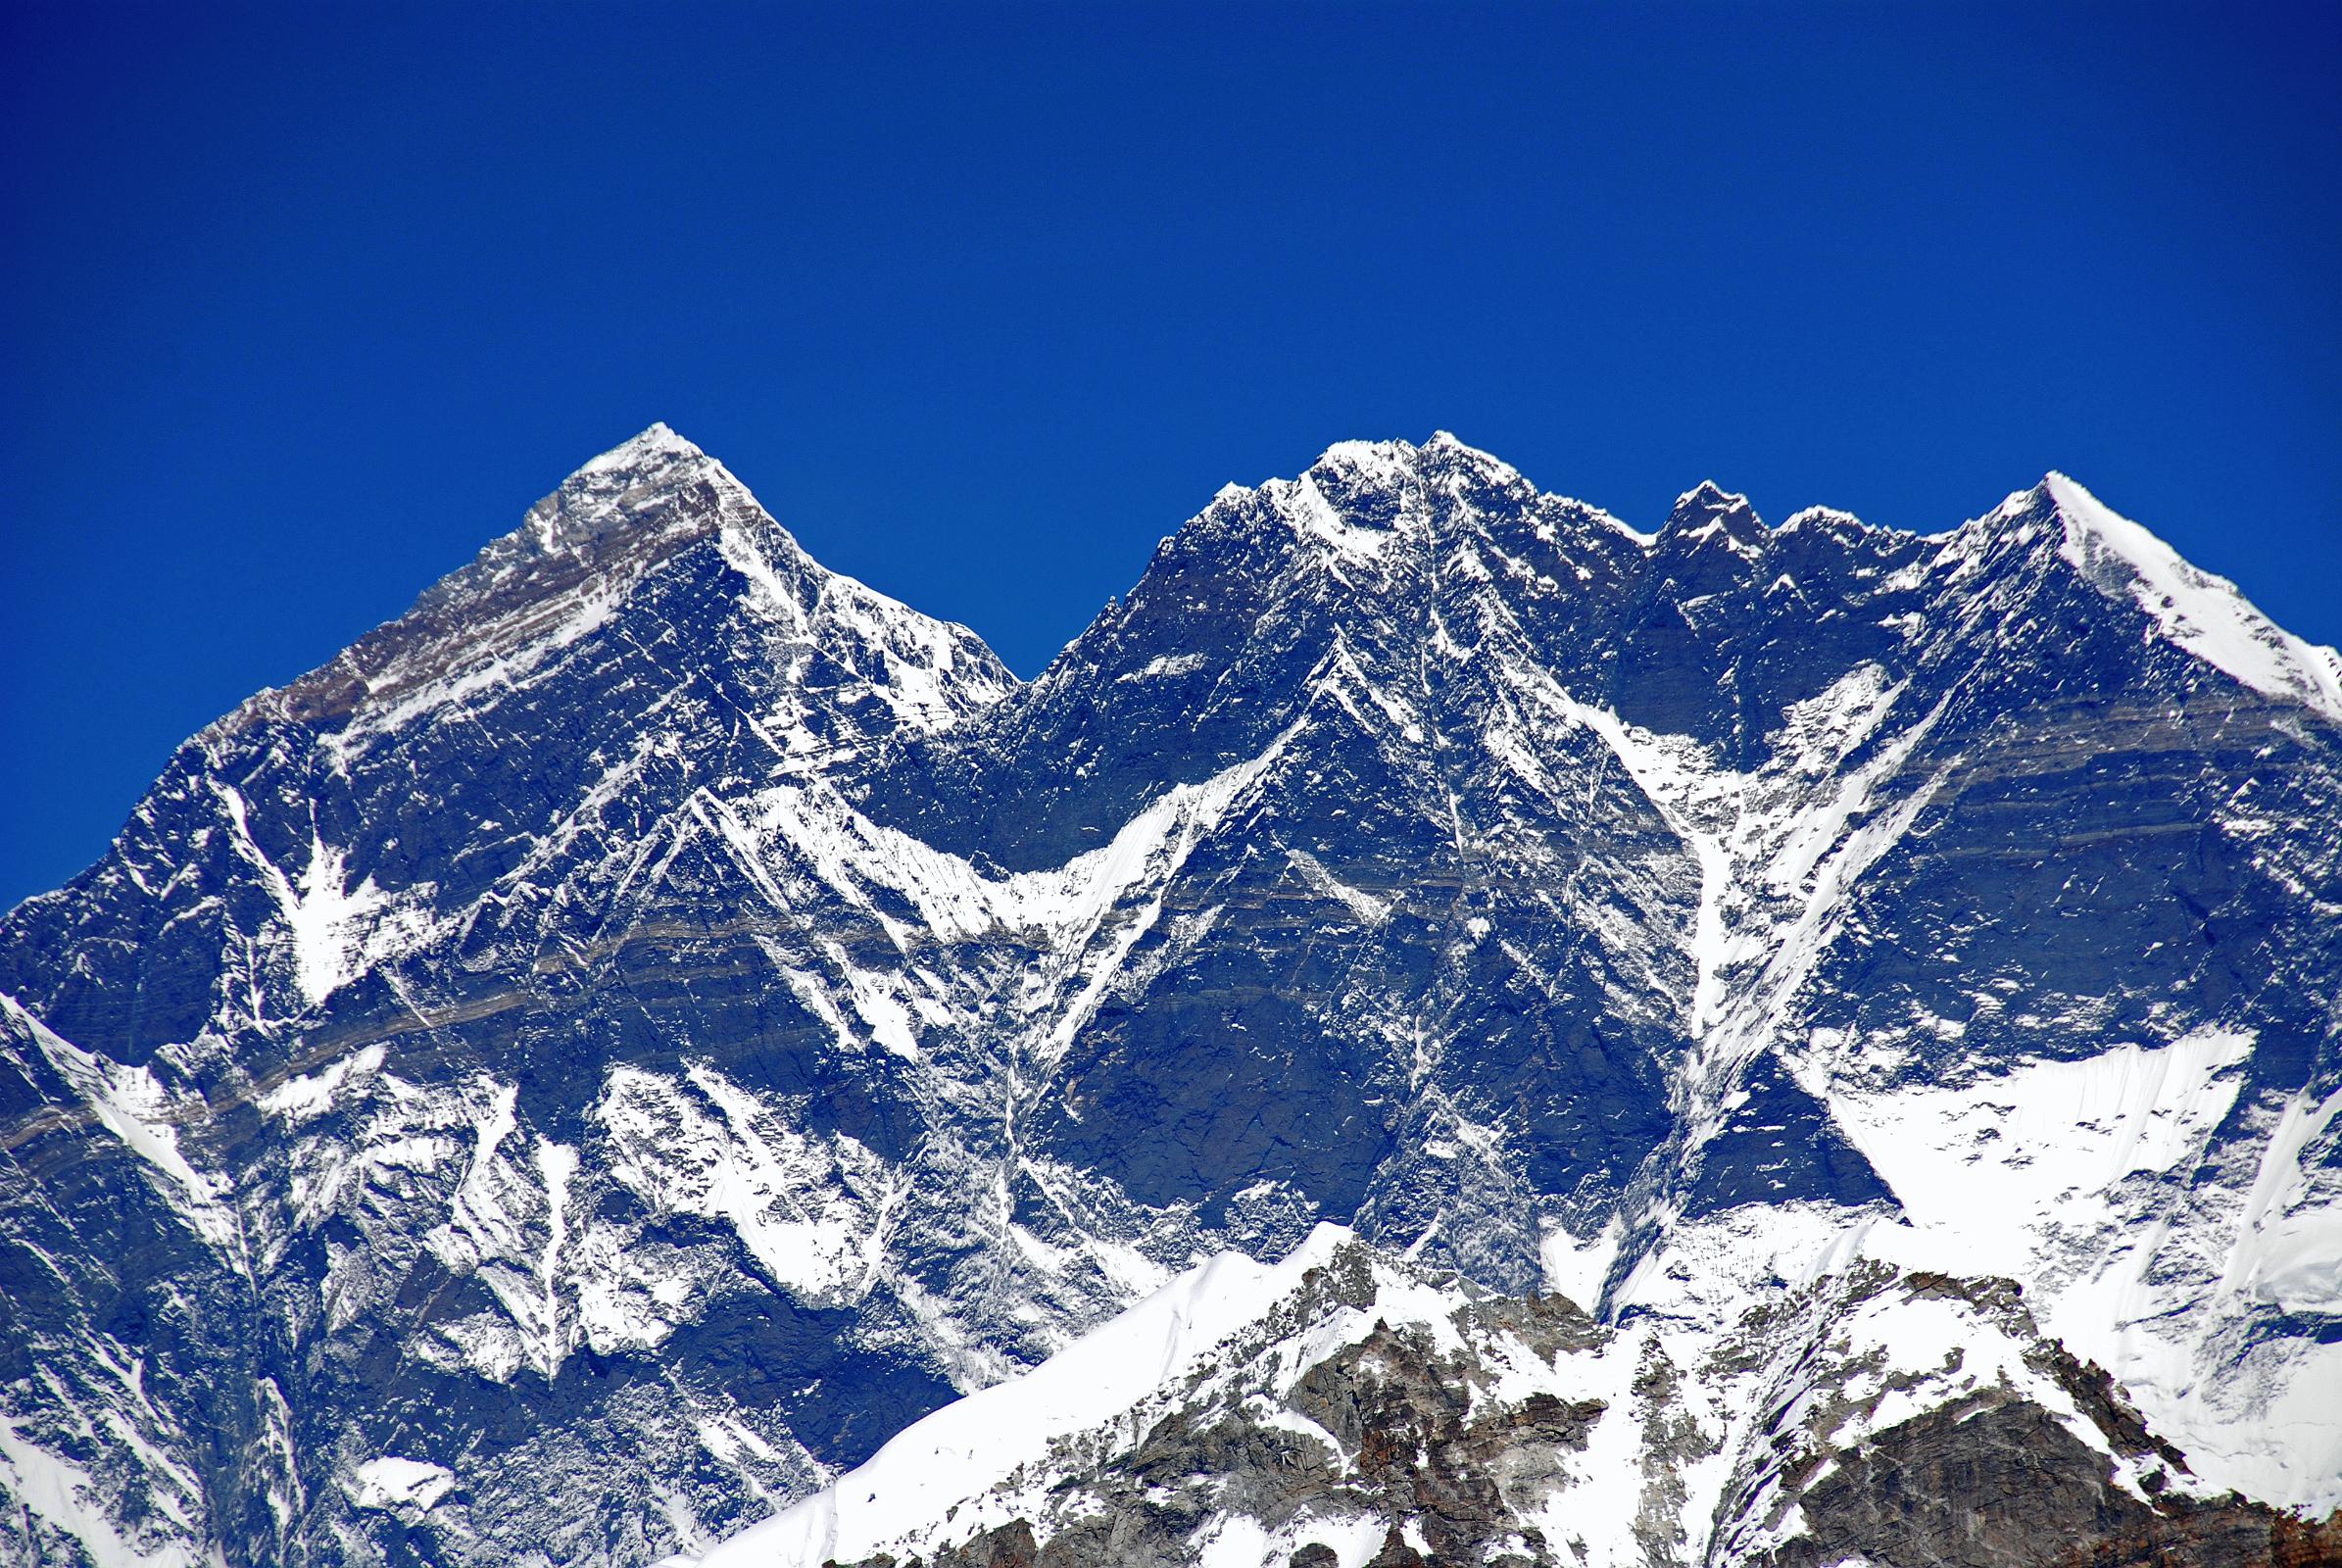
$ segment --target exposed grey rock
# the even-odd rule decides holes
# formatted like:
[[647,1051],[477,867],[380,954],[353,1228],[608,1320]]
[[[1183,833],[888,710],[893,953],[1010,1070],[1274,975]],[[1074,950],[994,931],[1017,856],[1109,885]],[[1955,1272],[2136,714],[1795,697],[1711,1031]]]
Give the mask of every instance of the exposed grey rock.
[[[1169,1377],[1162,1392],[1083,1439],[1054,1441],[1040,1463],[990,1465],[1002,1479],[989,1490],[894,1508],[906,1477],[880,1464],[841,1479],[835,1498],[871,1494],[863,1524],[838,1513],[853,1540],[868,1525],[890,1544],[859,1568],[1003,1562],[1047,1568],[1184,1568],[1223,1561],[1536,1567],[1580,1562],[1699,1562],[1792,1568],[1866,1562],[1888,1568],[2038,1568],[2155,1564],[2256,1568],[2328,1561],[2342,1543],[2342,1512],[2317,1524],[2255,1501],[2190,1492],[2183,1462],[2093,1369],[2039,1333],[2011,1282],[1901,1274],[1872,1263],[1790,1294],[1710,1336],[1602,1327],[1557,1298],[1453,1301],[1423,1271],[1350,1242],[1331,1261],[1373,1282],[1342,1299],[1319,1288],[1325,1267]],[[1963,1342],[1935,1365],[1865,1330],[1923,1300],[1948,1304]],[[812,1568],[785,1520],[727,1545],[711,1562]],[[1702,1463],[1722,1456],[1742,1484],[1718,1494],[1698,1478]],[[1018,1443],[1013,1403],[994,1404],[1001,1443]],[[1568,1396],[1568,1389],[1624,1385],[1625,1400]],[[1707,1352],[1686,1371],[1662,1347]],[[1714,1504],[1704,1516],[1681,1506],[1694,1490]],[[914,1446],[951,1411],[904,1434]],[[1607,1465],[1585,1462],[1597,1442],[1609,1446]],[[1970,1360],[1999,1363],[1993,1376],[1975,1376]],[[1696,1398],[1694,1375],[1725,1400]]]
[[[1878,1247],[1951,1273],[2001,1273],[2209,1487],[2324,1505],[2342,1450],[2300,1391],[2336,1376],[2335,1289],[2308,1243],[2332,1202],[2342,1074],[2342,676],[2060,479],[1932,539],[1814,512],[1769,531],[1739,498],[1703,486],[1647,538],[1455,441],[1341,445],[1299,479],[1223,492],[1036,682],[1018,684],[976,640],[819,568],[723,467],[661,426],[590,465],[399,621],[190,740],[97,866],[0,920],[0,1281],[8,1549],[160,1561],[642,1563],[714,1540],[819,1487],[920,1414],[1026,1367],[1221,1247],[1277,1258],[1332,1219],[1493,1294],[1570,1293],[1604,1334],[1643,1315],[1815,1333],[1800,1298],[1815,1257]],[[1637,1551],[1663,1562],[1714,1538],[1699,1467],[1727,1462],[1712,1389],[1777,1363],[1771,1346],[1729,1335],[1713,1367],[1656,1346],[1634,1404]],[[1569,1446],[1486,1476],[1468,1422],[1422,1393],[1393,1413],[1431,1491],[1468,1513]],[[1206,1457],[1285,1451],[1218,1423],[1164,1436]],[[1970,1183],[2019,1206],[1996,1232],[1971,1224]]]

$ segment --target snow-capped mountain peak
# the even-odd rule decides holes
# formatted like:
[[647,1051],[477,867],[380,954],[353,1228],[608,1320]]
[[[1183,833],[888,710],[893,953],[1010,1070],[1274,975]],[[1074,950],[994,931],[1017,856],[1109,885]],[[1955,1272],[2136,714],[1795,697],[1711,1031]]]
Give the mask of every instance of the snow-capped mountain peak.
[[1694,540],[1719,534],[1744,549],[1759,546],[1765,537],[1765,527],[1745,495],[1727,491],[1712,480],[1703,480],[1697,487],[1679,496],[1662,532]]
[[705,456],[703,450],[662,421],[655,421],[638,434],[580,466],[579,474],[610,470],[627,470],[669,459],[697,459]]
[[525,524],[510,537],[515,544],[528,538],[544,553],[571,550],[601,539],[616,526],[649,522],[672,527],[699,519],[691,513],[678,517],[663,502],[694,482],[717,483],[746,491],[723,466],[661,421],[580,466],[531,512]]
[[2061,555],[2107,598],[2135,607],[2163,637],[2266,696],[2303,704],[2331,721],[2342,722],[2342,656],[2333,648],[2310,644],[2270,622],[2231,581],[2195,567],[2146,527],[2113,512],[2078,482],[2053,470],[2040,486],[2063,525]]
[[[664,598],[672,587],[706,599],[698,610],[663,602],[659,615],[729,614],[736,608],[791,636],[821,640],[826,627],[872,652],[887,687],[903,699],[886,707],[943,722],[1012,688],[1015,678],[965,628],[946,627],[814,562],[725,466],[659,422],[579,467],[527,513],[525,520],[421,595],[408,614],[366,635],[322,668],[244,706],[230,724],[270,716],[312,721],[350,715],[352,744],[486,690],[527,683],[606,628],[645,592]],[[969,683],[964,701],[942,694],[936,672],[955,670]],[[684,558],[704,550],[709,571]]]
[[[404,617],[186,746],[98,866],[0,923],[0,1285],[25,1352],[1,1377],[0,1554],[131,1562],[571,1562],[636,1568],[815,1495],[922,1415],[1037,1364],[1152,1297],[1105,1345],[1147,1344],[1016,1463],[919,1540],[954,1568],[960,1528],[1090,1529],[1099,1498],[1143,1516],[1164,1563],[1405,1565],[1468,1545],[1544,1565],[1810,1564],[1863,1555],[1832,1520],[1882,1517],[1873,1462],[1941,1479],[2004,1453],[2030,1483],[1996,1541],[2122,1527],[2164,1543],[2342,1498],[2337,1246],[2342,742],[2305,650],[2058,479],[1930,538],[1817,511],[1769,532],[1741,497],[1702,485],[1646,536],[1452,439],[1339,444],[1298,476],[1222,490],[1033,684],[1017,683],[976,638],[819,566],[718,461],[658,426],[583,467]],[[1274,1276],[1231,1340],[1195,1292]]]

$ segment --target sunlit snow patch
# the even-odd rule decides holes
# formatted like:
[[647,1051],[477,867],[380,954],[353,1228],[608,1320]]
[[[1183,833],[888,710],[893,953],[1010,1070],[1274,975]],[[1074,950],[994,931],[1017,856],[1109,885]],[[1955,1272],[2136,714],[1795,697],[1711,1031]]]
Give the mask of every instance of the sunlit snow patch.
[[2036,1061],[1966,1086],[1871,1094],[1837,1091],[1830,1099],[1840,1123],[1918,1226],[1958,1238],[1974,1271],[2022,1277],[2029,1272],[2033,1225],[2113,1218],[2095,1199],[2133,1173],[2166,1171],[2201,1149],[2236,1100],[2240,1080],[2226,1071],[2251,1054],[2252,1035],[2206,1028],[2158,1051],[2129,1044],[2077,1062]]
[[[1266,1266],[1239,1253],[1222,1253],[1083,1338],[1027,1374],[959,1399],[909,1427],[832,1488],[727,1541],[704,1559],[706,1568],[768,1568],[859,1560],[944,1521],[947,1511],[992,1491],[1030,1455],[1049,1451],[1051,1442],[1107,1425],[1176,1379],[1225,1338],[1256,1320],[1268,1305],[1297,1288],[1307,1270],[1323,1265],[1351,1233],[1323,1224],[1284,1262]],[[956,1525],[971,1530],[1004,1520],[971,1519],[963,1509]]]
[[425,1512],[435,1505],[455,1484],[452,1472],[439,1465],[397,1456],[384,1456],[360,1465],[346,1490],[354,1505],[364,1509]]

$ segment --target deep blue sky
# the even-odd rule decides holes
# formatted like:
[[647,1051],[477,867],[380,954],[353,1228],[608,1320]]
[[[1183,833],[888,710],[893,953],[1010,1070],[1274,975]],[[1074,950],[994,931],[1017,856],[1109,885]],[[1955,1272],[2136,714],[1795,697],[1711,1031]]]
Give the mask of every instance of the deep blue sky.
[[979,631],[1030,674],[1222,483],[1296,471],[1333,439],[1454,431],[1557,488],[1647,524],[1702,476],[1749,492],[1770,518],[1820,501],[1897,524],[1945,526],[2062,466],[2317,641],[2342,637],[2342,9],[1826,6],[1488,9],[456,6],[126,9],[19,2],[0,10],[6,572],[0,575],[0,904],[58,882],[93,858],[178,740],[261,686],[288,679],[410,602],[587,457],[662,417],[729,463],[822,561]]

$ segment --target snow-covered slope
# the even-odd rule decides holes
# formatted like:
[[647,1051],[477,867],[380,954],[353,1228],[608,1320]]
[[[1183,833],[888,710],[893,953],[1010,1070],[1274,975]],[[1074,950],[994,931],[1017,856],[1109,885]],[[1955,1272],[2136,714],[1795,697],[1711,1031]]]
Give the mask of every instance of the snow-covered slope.
[[2274,698],[2301,702],[2330,719],[2342,720],[2342,658],[2333,649],[2309,645],[2269,621],[2226,580],[2197,569],[2145,528],[2113,513],[2077,482],[2054,472],[2045,481],[2065,527],[2063,557],[2111,597],[2126,594],[2153,621],[2156,634],[2184,648],[2248,687]]
[[[1198,1267],[1035,1369],[919,1421],[829,1488],[697,1559],[698,1568],[821,1568],[828,1563],[1041,1564],[1573,1564],[2028,1561],[2266,1562],[2277,1546],[2342,1547],[2342,1525],[2320,1532],[2258,1504],[2203,1496],[2204,1487],[2104,1379],[2042,1334],[2009,1282],[1902,1271],[1835,1248],[1764,1253],[1761,1238],[1709,1220],[1681,1261],[1703,1293],[1606,1326],[1562,1298],[1499,1298],[1322,1227],[1276,1267],[1231,1253]],[[1728,1248],[1739,1256],[1735,1279],[1712,1268]]]
[[[723,466],[658,426],[574,473],[514,531],[321,670],[253,700],[188,744],[101,862],[70,888],[18,908],[0,940],[8,1058],[7,1284],[22,1373],[5,1397],[18,1497],[38,1497],[44,1454],[94,1479],[65,1489],[124,1525],[124,1550],[260,1561],[370,1556],[411,1526],[479,1552],[625,1557],[811,1486],[865,1422],[899,1424],[950,1393],[906,1304],[887,1322],[912,1354],[842,1343],[838,1300],[863,1294],[892,1198],[886,1115],[814,1043],[885,1054],[854,1006],[853,949],[885,929],[860,904],[812,929],[791,897],[821,905],[739,814],[758,791],[805,779],[904,728],[951,724],[996,701],[1014,680],[971,633],[928,619],[810,562]],[[655,1506],[573,1504],[611,1450],[638,1454]],[[804,988],[769,999],[751,972]]]
[[2342,1501],[2342,1246],[2332,1221],[2342,1101],[2342,748],[2333,664],[2057,475],[1949,533],[1921,537],[1818,509],[1768,529],[1741,498],[1703,484],[1649,532],[1556,496],[1455,439],[1338,445],[1299,478],[1223,490],[1037,682],[1018,684],[974,639],[819,568],[714,460],[659,426],[588,466],[403,618],[191,740],[98,866],[1,924],[0,1279],[23,1354],[0,1369],[2,1537],[98,1560],[651,1562],[812,1495],[922,1415],[1037,1364],[1211,1257],[1249,1322],[1336,1225],[1478,1292],[1566,1291],[1635,1359],[1664,1331],[1697,1443],[1594,1447],[1665,1494],[1635,1550],[1727,1540],[1763,1466],[1735,1411],[1770,1322],[1921,1321],[1891,1290],[1845,1304],[1846,1280],[2008,1277],[2024,1287],[2019,1361],[2044,1333],[2108,1370],[2204,1489],[2324,1510]]

